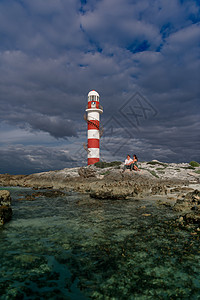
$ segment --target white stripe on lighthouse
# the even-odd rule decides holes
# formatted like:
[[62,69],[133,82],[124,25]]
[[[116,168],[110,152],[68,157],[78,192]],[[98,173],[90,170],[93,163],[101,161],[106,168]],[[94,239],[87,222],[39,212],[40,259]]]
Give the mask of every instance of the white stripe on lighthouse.
[[99,139],[99,130],[94,129],[90,129],[89,131],[88,129],[88,139]]
[[88,120],[98,120],[99,122],[99,112],[91,111],[93,112],[88,112]]
[[99,158],[99,148],[88,148],[88,158]]

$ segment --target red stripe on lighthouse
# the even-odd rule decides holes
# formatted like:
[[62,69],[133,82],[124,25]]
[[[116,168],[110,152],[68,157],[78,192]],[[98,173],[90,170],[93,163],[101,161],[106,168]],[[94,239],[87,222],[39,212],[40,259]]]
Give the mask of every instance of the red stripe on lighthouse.
[[93,129],[99,129],[99,121],[97,120],[88,120],[88,130]]
[[[92,107],[91,103],[92,105],[92,102],[94,103],[94,101],[91,101],[88,102],[88,107],[86,108],[90,109],[95,107]],[[99,108],[99,102],[95,101],[95,106],[96,104],[95,108]]]
[[99,158],[88,158],[88,165],[94,164],[95,163],[99,161]]
[[88,139],[88,149],[91,148],[99,148],[99,139]]

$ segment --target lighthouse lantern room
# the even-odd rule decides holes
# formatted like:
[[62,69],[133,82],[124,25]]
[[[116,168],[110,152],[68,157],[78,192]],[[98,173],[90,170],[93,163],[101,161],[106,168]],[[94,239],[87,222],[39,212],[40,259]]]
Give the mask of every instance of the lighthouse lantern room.
[[100,114],[103,113],[103,109],[99,104],[99,94],[95,91],[93,90],[88,93],[88,104],[86,108],[87,115],[88,133],[88,165],[94,164],[95,163],[99,161],[100,154],[100,150],[99,146],[100,146],[99,142],[100,136],[99,132],[100,120]]

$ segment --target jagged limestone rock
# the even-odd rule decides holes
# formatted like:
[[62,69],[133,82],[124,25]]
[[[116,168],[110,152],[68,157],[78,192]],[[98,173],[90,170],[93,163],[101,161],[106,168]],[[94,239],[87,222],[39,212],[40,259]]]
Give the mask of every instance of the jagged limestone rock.
[[96,173],[95,170],[87,168],[86,168],[80,167],[82,168],[79,168],[78,172],[79,176],[83,178],[96,177]]
[[200,210],[200,192],[197,190],[192,191],[194,192],[190,192],[188,193],[180,199],[177,199],[177,200],[173,208],[174,208],[175,211],[179,211],[194,210]]
[[1,190],[0,193],[0,226],[7,222],[8,221],[12,218],[12,208],[10,207],[11,203],[11,201],[10,192],[6,190]]

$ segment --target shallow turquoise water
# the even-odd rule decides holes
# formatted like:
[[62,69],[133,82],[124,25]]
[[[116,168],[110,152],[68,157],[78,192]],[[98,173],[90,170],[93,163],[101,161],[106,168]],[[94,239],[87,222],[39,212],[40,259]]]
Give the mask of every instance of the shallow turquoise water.
[[[98,201],[85,196],[69,192],[65,197],[50,198],[40,197],[33,201],[16,200],[34,192],[30,189],[9,188],[12,196],[13,220],[0,229],[0,299],[121,299],[200,299],[200,260],[199,235],[192,235],[193,227],[186,231],[180,228],[173,223],[174,214],[169,208],[159,207],[153,202],[145,200],[109,201]],[[152,216],[143,216],[148,213]]]

